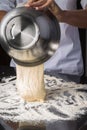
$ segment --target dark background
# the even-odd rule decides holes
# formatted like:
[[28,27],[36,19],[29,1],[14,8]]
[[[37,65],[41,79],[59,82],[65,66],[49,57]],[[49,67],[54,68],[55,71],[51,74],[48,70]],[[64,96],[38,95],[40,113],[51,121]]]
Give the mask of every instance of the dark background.
[[[83,59],[84,65],[84,73],[81,79],[81,83],[87,83],[87,79],[86,72],[87,71],[86,68],[86,41],[87,43],[86,38],[86,29],[83,29],[79,28],[79,32],[81,44],[82,52]],[[77,7],[78,9],[82,9],[80,2],[82,0],[77,0]]]

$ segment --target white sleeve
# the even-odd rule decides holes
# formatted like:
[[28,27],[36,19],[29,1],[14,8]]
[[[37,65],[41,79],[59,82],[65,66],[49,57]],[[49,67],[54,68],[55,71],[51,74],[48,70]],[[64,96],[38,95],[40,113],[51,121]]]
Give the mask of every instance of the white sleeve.
[[15,8],[15,1],[17,0],[0,0],[0,10],[9,11],[14,8]]
[[81,0],[81,4],[84,9],[87,7],[87,0]]

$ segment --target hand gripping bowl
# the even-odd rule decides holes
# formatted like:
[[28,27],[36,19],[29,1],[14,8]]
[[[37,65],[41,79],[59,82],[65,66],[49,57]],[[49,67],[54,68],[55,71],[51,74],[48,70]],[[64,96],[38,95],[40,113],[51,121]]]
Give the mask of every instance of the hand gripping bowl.
[[19,7],[15,9],[14,9],[5,15],[6,16],[2,19],[0,27],[0,42],[2,47],[7,53],[10,56],[14,59],[16,63],[21,64],[25,66],[35,66],[43,63],[46,61],[54,54],[58,47],[60,38],[60,27],[58,22],[54,15],[48,10],[44,12],[45,11],[36,11],[35,9],[23,7]]

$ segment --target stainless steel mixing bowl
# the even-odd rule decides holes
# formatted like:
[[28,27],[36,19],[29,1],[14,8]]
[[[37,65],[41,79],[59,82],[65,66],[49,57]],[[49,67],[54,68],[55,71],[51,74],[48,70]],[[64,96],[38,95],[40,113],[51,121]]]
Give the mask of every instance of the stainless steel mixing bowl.
[[45,11],[36,11],[35,9],[23,7],[19,7],[15,9],[14,9],[8,13],[7,14],[3,19],[1,22],[0,29],[0,42],[2,47],[7,53],[10,56],[14,59],[16,63],[28,66],[33,66],[41,64],[48,60],[55,52],[58,49],[60,37],[60,28],[59,24],[57,20],[52,13],[48,10],[44,12]]

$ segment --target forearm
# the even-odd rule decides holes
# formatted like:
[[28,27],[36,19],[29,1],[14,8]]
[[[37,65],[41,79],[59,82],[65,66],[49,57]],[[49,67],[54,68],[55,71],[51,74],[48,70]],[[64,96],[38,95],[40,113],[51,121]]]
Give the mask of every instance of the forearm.
[[[64,11],[61,13],[61,17],[60,22],[64,22],[71,25],[76,26],[80,28],[87,28],[87,9],[83,10],[79,10],[71,11]],[[57,18],[59,18],[58,15]]]
[[63,10],[54,2],[53,2],[50,7],[51,12],[55,15],[59,22],[63,22],[71,25],[76,26],[80,28],[87,28],[87,9],[75,10]]
[[7,12],[5,11],[0,11],[0,21],[1,21],[3,17],[4,17]]

